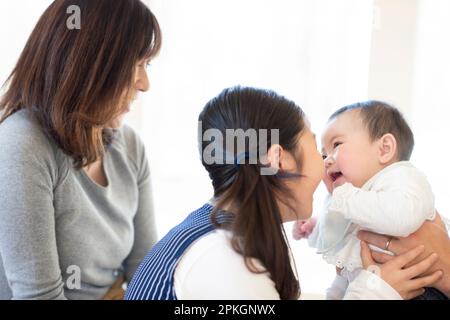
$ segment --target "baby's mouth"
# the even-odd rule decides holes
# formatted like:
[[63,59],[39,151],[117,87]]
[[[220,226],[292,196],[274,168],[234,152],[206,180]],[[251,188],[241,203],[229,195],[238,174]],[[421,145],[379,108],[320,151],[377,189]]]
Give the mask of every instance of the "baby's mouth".
[[340,172],[333,172],[329,173],[329,176],[333,182],[334,182],[342,176],[342,173]]

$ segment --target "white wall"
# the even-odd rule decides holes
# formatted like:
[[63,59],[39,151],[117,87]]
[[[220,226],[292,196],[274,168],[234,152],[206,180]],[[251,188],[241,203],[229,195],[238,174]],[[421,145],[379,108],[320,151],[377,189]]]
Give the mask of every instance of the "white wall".
[[0,41],[1,45],[0,56],[0,87],[4,83],[14,67],[21,52],[29,36],[40,16],[52,1],[50,0],[20,0],[8,1],[0,1]]
[[369,98],[387,101],[393,104],[407,114],[411,109],[413,72],[416,44],[417,20],[417,0],[375,0],[374,5],[376,16],[372,40],[370,63],[369,86]]
[[447,183],[450,179],[450,171],[446,170],[443,162],[450,157],[450,150],[446,146],[446,141],[450,136],[448,121],[450,114],[450,44],[447,40],[450,34],[450,0],[375,0],[376,23],[374,29],[370,63],[369,98],[385,100],[392,103],[402,111],[409,122],[415,134],[416,144],[412,158],[413,163],[427,174],[435,193],[437,210],[442,214],[450,218],[450,193]]
[[435,191],[437,209],[442,214],[450,218],[450,188],[448,183],[450,179],[450,171],[447,167],[450,157],[450,150],[449,146],[450,134],[450,44],[448,40],[450,33],[450,0],[420,0],[418,6],[419,16],[416,43],[413,83],[411,117],[416,137],[416,147],[413,157],[413,161],[426,172]]

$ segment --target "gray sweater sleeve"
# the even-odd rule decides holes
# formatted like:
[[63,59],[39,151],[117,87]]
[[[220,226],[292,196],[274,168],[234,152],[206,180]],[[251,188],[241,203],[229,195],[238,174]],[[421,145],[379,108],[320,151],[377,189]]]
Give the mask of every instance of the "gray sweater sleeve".
[[134,135],[136,150],[136,165],[138,172],[138,177],[139,201],[136,215],[134,219],[134,242],[132,251],[124,262],[125,276],[125,280],[130,282],[135,272],[147,253],[156,242],[157,238],[154,209],[153,205],[152,188],[149,165],[144,145],[138,136]]
[[59,264],[55,230],[55,216],[53,202],[53,191],[57,177],[57,168],[52,148],[43,134],[30,127],[17,122],[12,123],[7,120],[0,127],[0,240],[0,250],[4,268],[12,294],[12,299],[65,299],[63,283]]

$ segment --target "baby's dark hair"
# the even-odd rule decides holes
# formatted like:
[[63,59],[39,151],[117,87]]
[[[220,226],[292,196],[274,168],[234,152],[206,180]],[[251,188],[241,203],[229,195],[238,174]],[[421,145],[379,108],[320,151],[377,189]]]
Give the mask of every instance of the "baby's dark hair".
[[384,102],[373,100],[361,102],[346,106],[341,108],[331,115],[328,121],[333,120],[345,112],[353,110],[358,110],[362,121],[369,131],[369,135],[372,141],[380,138],[385,134],[390,133],[395,137],[397,144],[397,155],[398,161],[409,161],[414,147],[414,134],[400,111],[394,107]]

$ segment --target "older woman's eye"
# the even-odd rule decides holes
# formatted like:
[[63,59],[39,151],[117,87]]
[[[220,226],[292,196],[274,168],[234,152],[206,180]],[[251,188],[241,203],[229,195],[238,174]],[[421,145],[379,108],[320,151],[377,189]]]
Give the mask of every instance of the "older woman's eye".
[[143,61],[137,64],[138,67],[142,67],[146,68],[152,65],[151,64],[150,62],[149,62]]

